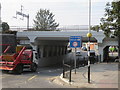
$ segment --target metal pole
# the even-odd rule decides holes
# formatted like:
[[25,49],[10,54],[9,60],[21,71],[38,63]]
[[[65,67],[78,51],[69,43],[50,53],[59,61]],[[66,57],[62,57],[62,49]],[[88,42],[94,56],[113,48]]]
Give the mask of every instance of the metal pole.
[[[88,83],[90,83],[90,37],[88,37]],[[90,30],[91,22],[91,0],[89,0],[89,33],[91,33],[91,28]]]
[[27,30],[29,30],[29,15],[28,13],[27,20]]
[[63,78],[65,78],[65,72],[64,63],[64,59],[63,61]]
[[69,75],[70,73],[69,78],[69,82],[71,82],[71,66],[69,68],[70,70],[70,72]]
[[[90,83],[90,43],[89,41],[88,44],[88,83]],[[90,37],[87,39],[90,41]]]
[[74,63],[75,73],[76,75],[76,47],[75,49],[75,58]]
[[89,33],[91,33],[91,28],[90,30],[91,22],[91,0],[89,0]]

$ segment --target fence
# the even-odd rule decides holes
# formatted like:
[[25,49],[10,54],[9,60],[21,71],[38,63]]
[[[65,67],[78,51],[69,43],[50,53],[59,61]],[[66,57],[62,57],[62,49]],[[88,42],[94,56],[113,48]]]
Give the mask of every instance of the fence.
[[[69,62],[65,62],[63,59],[63,78],[65,78],[69,79],[69,82],[71,82],[71,78],[72,72],[71,74],[72,70],[73,68],[74,70],[74,60],[70,60]],[[88,56],[82,58],[81,59],[79,58],[76,59],[76,68],[83,67],[87,65],[88,65]],[[98,55],[96,56],[91,56],[90,58],[91,64],[93,64],[99,62],[100,62],[101,56],[102,55]]]
[[[63,62],[63,78],[65,78],[69,79],[69,82],[71,82],[72,69],[74,69],[74,60],[70,60],[69,62],[64,62],[64,59]],[[81,65],[77,64],[76,68],[82,67],[81,66]]]
[[71,65],[67,64],[66,65],[63,59],[63,78],[68,78],[70,83],[71,81],[71,73],[72,69]]

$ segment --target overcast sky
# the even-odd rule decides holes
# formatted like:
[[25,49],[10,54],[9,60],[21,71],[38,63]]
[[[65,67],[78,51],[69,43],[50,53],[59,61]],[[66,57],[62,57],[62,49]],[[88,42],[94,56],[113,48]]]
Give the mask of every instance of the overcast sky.
[[[17,19],[16,19],[12,17],[16,15],[16,11],[20,11],[21,5],[25,6],[23,8],[23,13],[31,15],[30,16],[30,26],[33,26],[33,20],[35,17],[36,13],[40,8],[44,9],[48,9],[56,16],[54,17],[56,21],[57,22],[61,25],[88,25],[88,10],[89,0],[1,0],[2,12],[1,10],[2,16],[1,14],[2,20],[3,22],[7,22],[10,26],[26,26],[27,20],[26,22],[26,17],[24,20],[20,20],[21,17],[19,15]],[[91,20],[92,25],[99,24],[100,22],[100,18],[103,17],[104,13],[105,4],[108,2],[114,1],[112,0],[91,0],[92,2],[92,12],[91,16],[92,22]]]

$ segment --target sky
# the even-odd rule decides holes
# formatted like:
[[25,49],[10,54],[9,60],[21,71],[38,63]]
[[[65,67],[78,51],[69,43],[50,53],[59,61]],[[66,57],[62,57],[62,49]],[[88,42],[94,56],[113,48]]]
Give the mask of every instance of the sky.
[[[55,15],[54,18],[58,24],[59,23],[62,27],[62,25],[88,25],[89,15],[89,0],[0,0],[1,4],[1,16],[2,22],[6,22],[11,26],[21,26],[19,27],[26,26],[27,24],[27,20],[25,17],[24,20],[21,20],[22,17],[18,15],[17,18],[17,19],[12,17],[16,16],[16,11],[20,11],[21,9],[21,4],[23,7],[23,13],[25,14],[29,14],[30,18],[30,26],[33,26],[34,22],[33,23],[33,19],[35,19],[35,16],[39,9],[48,9]],[[101,19],[104,15],[104,9],[107,2],[110,2],[114,0],[91,0],[91,24],[94,25],[99,24],[100,22],[100,17]]]

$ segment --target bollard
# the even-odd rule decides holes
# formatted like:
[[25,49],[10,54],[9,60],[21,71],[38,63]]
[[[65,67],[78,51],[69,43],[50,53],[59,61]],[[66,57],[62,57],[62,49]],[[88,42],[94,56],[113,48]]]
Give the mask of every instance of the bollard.
[[71,65],[70,67],[70,73],[69,78],[69,82],[71,82]]
[[63,61],[63,78],[65,78],[65,72],[64,63],[64,59]]

